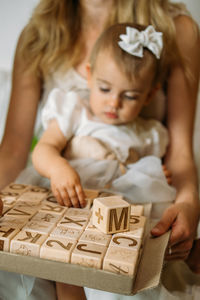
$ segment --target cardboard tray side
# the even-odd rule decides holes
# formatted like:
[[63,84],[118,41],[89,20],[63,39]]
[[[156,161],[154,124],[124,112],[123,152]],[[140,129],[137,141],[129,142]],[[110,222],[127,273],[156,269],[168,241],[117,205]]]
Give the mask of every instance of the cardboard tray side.
[[138,271],[136,279],[128,276],[117,274],[102,270],[71,264],[60,262],[34,257],[20,255],[7,252],[0,252],[0,269],[3,270],[32,276],[55,281],[68,283],[106,291],[116,293],[129,295],[151,288],[155,287],[159,284],[165,251],[169,237],[169,233],[166,234],[158,238],[151,238],[149,234],[145,238],[144,246],[139,264]]

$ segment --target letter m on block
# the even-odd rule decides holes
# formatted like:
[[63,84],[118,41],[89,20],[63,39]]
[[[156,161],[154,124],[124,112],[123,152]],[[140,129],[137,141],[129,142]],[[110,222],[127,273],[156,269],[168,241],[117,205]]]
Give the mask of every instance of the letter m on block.
[[128,229],[129,222],[128,224],[129,216],[129,211],[128,207],[124,207],[124,208],[111,209],[110,212],[109,224],[108,229],[108,233],[114,233],[116,232],[127,231]]

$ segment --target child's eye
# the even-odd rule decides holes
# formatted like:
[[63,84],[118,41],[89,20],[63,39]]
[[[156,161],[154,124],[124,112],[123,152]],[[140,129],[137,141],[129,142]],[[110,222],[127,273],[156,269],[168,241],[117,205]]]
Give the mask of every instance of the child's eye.
[[124,96],[124,99],[132,101],[130,100],[137,100],[138,98],[139,97],[133,94],[124,94],[123,98]]
[[110,90],[110,88],[106,87],[99,87],[100,91],[104,93],[108,93]]

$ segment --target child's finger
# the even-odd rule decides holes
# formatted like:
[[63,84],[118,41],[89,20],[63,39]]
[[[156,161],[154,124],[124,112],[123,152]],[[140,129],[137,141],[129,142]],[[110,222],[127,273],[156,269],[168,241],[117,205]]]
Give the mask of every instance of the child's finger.
[[166,165],[162,165],[162,167],[163,171],[166,176],[172,176],[171,170],[170,172],[169,169],[167,169]]
[[54,195],[57,201],[60,205],[64,205],[63,199],[60,194],[59,190],[57,189],[53,190],[55,189],[52,189]]
[[166,177],[167,182],[170,186],[172,183],[172,178],[170,177]]
[[86,203],[85,199],[85,195],[81,185],[77,185],[79,186],[76,186],[76,190],[79,200],[80,205],[82,208],[85,207]]
[[168,177],[172,177],[172,175],[170,171],[166,170],[167,171],[164,171],[165,176]]
[[71,204],[72,202],[73,207],[78,208],[80,207],[79,202],[78,195],[77,195],[75,187],[68,189],[68,194],[70,198]]
[[167,180],[168,184],[172,184],[172,174],[167,168],[165,165],[162,165],[162,168],[165,176]]
[[70,198],[68,194],[68,191],[65,189],[63,189],[61,195],[65,206],[69,207],[73,206],[72,205]]

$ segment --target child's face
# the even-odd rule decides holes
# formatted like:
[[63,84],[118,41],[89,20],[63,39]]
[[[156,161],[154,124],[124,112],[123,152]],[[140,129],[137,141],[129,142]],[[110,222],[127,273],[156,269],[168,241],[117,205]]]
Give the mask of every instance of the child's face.
[[92,74],[88,66],[88,84],[91,90],[90,97],[90,107],[94,114],[102,121],[108,124],[117,125],[128,123],[134,120],[139,114],[143,106],[149,101],[152,88],[152,80],[153,76],[152,72],[144,68],[139,72],[139,76],[134,78],[134,80],[129,80],[126,75],[122,72],[107,51],[98,55],[94,70]]

